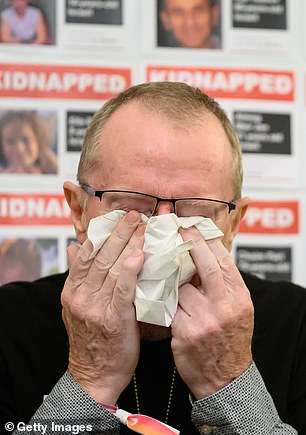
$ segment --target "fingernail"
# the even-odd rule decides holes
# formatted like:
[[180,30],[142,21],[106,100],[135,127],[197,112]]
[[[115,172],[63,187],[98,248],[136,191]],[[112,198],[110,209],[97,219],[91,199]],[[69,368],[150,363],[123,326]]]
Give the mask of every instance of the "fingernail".
[[133,211],[128,212],[124,219],[125,219],[126,222],[132,224],[138,222],[140,218],[139,213],[137,211],[131,210]]

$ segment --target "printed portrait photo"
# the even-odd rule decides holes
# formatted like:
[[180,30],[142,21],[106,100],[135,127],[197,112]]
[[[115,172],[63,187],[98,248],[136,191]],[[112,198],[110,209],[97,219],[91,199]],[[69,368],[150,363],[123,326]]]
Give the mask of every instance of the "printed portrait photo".
[[57,119],[55,111],[10,110],[6,111],[0,110],[0,174],[56,174],[58,170],[57,145]]
[[221,8],[219,0],[158,0],[157,5],[158,26],[157,31],[157,47],[172,47],[196,49],[218,49],[222,48],[221,31]]
[[23,44],[42,45],[55,44],[56,37],[55,33],[56,25],[56,2],[48,0],[0,0],[0,42],[8,44]]

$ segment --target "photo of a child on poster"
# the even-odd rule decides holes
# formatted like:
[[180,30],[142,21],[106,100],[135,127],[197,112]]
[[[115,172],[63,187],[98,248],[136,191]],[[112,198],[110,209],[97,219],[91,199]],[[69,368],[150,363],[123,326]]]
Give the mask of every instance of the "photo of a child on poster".
[[55,151],[56,145],[56,123],[53,113],[49,120],[36,111],[10,111],[0,111],[0,174],[56,174],[58,169],[58,159]]

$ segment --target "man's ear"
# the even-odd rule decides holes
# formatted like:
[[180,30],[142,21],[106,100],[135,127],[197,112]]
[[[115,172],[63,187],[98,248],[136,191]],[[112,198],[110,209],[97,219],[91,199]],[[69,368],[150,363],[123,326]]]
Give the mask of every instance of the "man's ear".
[[232,238],[234,238],[237,234],[239,230],[240,223],[244,217],[249,205],[251,201],[252,200],[248,197],[244,197],[237,200],[236,205],[236,210],[234,214],[233,213],[232,226]]
[[71,210],[71,216],[74,227],[75,228],[76,236],[79,242],[82,243],[86,240],[87,236],[87,228],[86,221],[84,213],[84,192],[80,187],[69,181],[64,182],[64,192],[66,200]]
[[240,223],[244,216],[247,210],[248,206],[251,201],[249,197],[245,197],[238,200],[237,199],[236,206],[236,210],[231,213],[230,216],[231,221],[230,228],[227,232],[223,239],[224,244],[230,252],[232,250],[232,246],[233,240],[237,234],[239,230]]

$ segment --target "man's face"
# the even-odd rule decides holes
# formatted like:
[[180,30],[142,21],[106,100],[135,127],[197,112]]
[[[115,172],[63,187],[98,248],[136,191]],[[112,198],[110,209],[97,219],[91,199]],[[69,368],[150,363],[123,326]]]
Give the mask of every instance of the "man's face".
[[[100,152],[101,165],[88,176],[86,183],[98,190],[114,189],[136,191],[164,198],[198,197],[228,201],[233,200],[234,194],[232,179],[232,156],[231,147],[224,131],[219,121],[212,113],[203,114],[201,121],[193,121],[182,126],[168,120],[163,116],[157,115],[148,110],[138,103],[133,102],[125,105],[118,109],[107,122],[103,130],[103,137]],[[232,226],[232,214],[225,214],[223,222],[217,224],[225,234],[224,243],[229,247],[233,237]],[[95,216],[101,214],[99,198],[89,196],[86,217],[86,221]],[[172,212],[171,203],[164,202],[159,205],[158,214],[168,213]]]
[[209,48],[211,35],[214,9],[211,5],[211,0],[165,0],[165,9],[161,13],[161,18],[165,27],[168,31],[172,31],[180,46],[188,48]]

